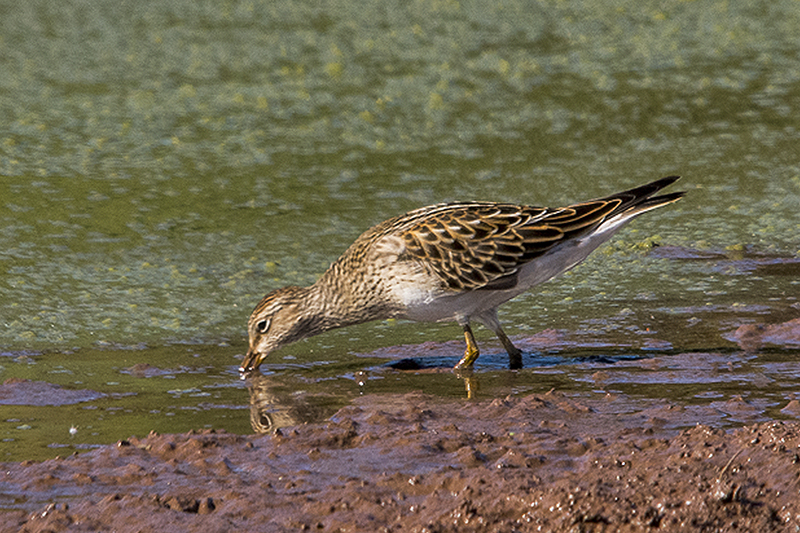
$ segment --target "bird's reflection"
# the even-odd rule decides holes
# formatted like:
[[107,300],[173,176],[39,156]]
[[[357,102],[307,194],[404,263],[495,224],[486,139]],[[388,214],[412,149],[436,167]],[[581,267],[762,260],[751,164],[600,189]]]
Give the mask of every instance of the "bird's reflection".
[[[253,431],[260,434],[269,433],[283,427],[300,425],[306,423],[319,422],[333,415],[346,401],[337,402],[328,394],[314,395],[299,391],[288,383],[285,375],[277,374],[264,375],[257,369],[242,375],[248,388],[250,405],[250,420]],[[479,381],[477,376],[471,369],[455,371],[455,375],[463,382],[467,399],[475,399],[479,388]],[[366,372],[359,372],[355,375],[361,394],[365,393],[366,380]]]
[[336,408],[317,406],[309,403],[305,396],[287,388],[285,383],[281,382],[276,375],[265,376],[255,369],[244,376],[250,396],[250,420],[253,431],[257,433],[268,433],[282,427],[298,425],[308,422],[320,421],[331,414]]
[[466,395],[468,399],[474,399],[477,397],[477,393],[480,389],[480,384],[478,378],[474,373],[472,369],[466,369],[464,370],[458,370],[454,371],[455,375],[464,382]]

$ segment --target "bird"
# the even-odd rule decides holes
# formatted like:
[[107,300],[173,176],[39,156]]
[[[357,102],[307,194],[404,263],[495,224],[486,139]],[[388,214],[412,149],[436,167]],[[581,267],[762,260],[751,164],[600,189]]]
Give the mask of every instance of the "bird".
[[455,321],[463,330],[466,346],[464,354],[455,366],[455,370],[471,370],[480,353],[471,326],[473,321],[483,324],[497,336],[509,357],[509,369],[522,368],[522,353],[504,332],[497,315],[497,307],[518,295],[573,268],[632,219],[643,213],[680,200],[686,191],[655,195],[661,190],[678,180],[680,176],[669,176],[610,196],[556,208],[479,201],[442,203],[420,208],[377,224],[365,232],[309,287],[287,286],[268,293],[259,301],[248,320],[249,347],[239,370],[245,374],[259,367],[268,355],[279,348],[326,331],[376,320],[401,319],[424,322]]

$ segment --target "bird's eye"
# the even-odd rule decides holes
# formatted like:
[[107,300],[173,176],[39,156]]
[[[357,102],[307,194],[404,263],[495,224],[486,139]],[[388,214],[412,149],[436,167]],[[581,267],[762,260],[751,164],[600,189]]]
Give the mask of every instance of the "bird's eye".
[[263,319],[256,324],[256,328],[259,333],[265,333],[268,329],[270,325],[270,319]]

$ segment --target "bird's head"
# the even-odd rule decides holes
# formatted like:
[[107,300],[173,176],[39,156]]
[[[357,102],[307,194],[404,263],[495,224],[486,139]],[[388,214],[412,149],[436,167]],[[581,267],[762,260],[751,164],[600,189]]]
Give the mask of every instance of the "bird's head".
[[293,286],[289,286],[271,292],[264,296],[251,314],[248,321],[249,348],[240,368],[240,372],[248,372],[257,368],[271,352],[281,347],[309,336],[313,334],[313,328],[309,327],[309,318],[304,315],[304,306],[306,294],[309,289]]

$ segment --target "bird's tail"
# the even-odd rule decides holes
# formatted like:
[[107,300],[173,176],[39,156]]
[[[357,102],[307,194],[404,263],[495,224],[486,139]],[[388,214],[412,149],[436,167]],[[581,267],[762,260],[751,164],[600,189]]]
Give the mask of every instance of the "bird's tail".
[[600,199],[602,201],[620,201],[619,205],[612,211],[608,215],[596,230],[599,235],[608,232],[615,232],[634,217],[651,210],[680,200],[687,193],[683,191],[675,192],[657,196],[652,196],[657,192],[678,180],[680,176],[668,176],[647,184]]
[[626,219],[639,214],[677,201],[685,195],[686,191],[675,192],[658,196],[653,196],[654,194],[678,180],[681,176],[668,176],[644,185],[603,198],[603,200],[613,200],[618,199],[622,201],[618,207],[611,213],[610,218],[624,213]]

